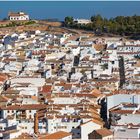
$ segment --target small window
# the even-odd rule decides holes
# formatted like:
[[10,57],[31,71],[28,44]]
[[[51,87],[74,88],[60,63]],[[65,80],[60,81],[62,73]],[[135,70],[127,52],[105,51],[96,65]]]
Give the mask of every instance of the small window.
[[33,116],[29,115],[29,119],[32,119],[32,117]]
[[79,129],[80,129],[80,126],[76,127]]

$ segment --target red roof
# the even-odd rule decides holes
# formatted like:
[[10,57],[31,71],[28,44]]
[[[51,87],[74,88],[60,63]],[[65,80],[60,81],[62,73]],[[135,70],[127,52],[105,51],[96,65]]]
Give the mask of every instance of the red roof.
[[52,85],[44,85],[42,88],[41,92],[44,93],[51,93],[52,87]]
[[108,136],[113,135],[113,132],[105,128],[101,128],[103,129],[99,129],[92,132],[93,134],[95,132],[103,137],[104,137]]
[[53,139],[51,140],[61,139],[67,137],[71,135],[71,133],[66,132],[62,131],[58,131],[58,132],[53,133],[46,136],[41,137],[40,139]]
[[3,83],[7,78],[8,80],[8,76],[4,74],[0,74],[0,83]]

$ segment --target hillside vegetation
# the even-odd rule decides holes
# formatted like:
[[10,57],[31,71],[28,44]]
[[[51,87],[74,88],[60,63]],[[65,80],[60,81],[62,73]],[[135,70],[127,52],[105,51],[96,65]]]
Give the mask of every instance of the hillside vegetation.
[[73,17],[69,16],[65,17],[64,27],[65,26],[71,28],[79,29],[83,29],[87,30],[94,31],[94,33],[98,34],[107,33],[119,35],[132,36],[140,36],[140,16],[135,15],[133,16],[118,16],[114,18],[109,18],[111,19],[104,18],[100,15],[96,15],[91,17],[91,23],[85,24],[79,24],[74,22]]

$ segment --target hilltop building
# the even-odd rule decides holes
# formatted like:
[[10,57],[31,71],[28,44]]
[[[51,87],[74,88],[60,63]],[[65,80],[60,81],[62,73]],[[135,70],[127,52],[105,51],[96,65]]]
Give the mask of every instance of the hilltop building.
[[29,20],[29,15],[23,12],[13,13],[15,12],[9,12],[8,16],[9,20],[14,21],[20,21]]
[[91,23],[91,20],[85,19],[74,19],[74,22],[80,24],[86,24]]

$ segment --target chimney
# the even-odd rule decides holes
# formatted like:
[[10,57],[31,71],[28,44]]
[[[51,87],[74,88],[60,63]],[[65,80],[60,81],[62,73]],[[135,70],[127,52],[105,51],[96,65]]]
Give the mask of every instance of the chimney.
[[34,116],[34,133],[37,134],[38,134],[38,113],[36,111],[36,114]]

